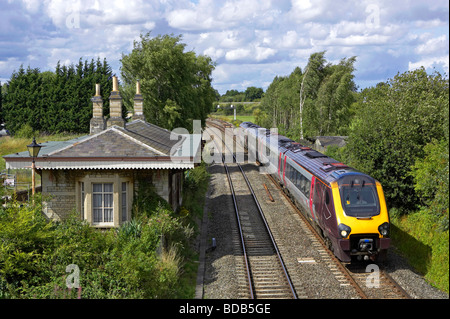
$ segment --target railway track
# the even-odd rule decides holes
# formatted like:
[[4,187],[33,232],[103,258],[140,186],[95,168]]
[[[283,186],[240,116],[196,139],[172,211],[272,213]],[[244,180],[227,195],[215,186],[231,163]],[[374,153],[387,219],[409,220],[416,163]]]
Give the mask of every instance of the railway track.
[[[322,261],[326,264],[332,273],[342,286],[352,286],[359,298],[366,299],[407,299],[411,298],[389,275],[384,269],[375,264],[359,263],[348,263],[344,264],[339,261],[329,249],[327,245],[319,234],[304,216],[303,214],[292,201],[283,189],[281,185],[271,175],[266,175],[280,191],[301,218],[305,226],[303,228],[309,229],[309,238],[317,248],[322,257]],[[209,122],[209,124],[222,130],[223,131],[221,124]],[[246,225],[246,217],[244,214],[244,225]]]
[[[244,266],[240,273],[246,277],[247,287],[247,291],[241,293],[242,297],[247,297],[251,299],[257,299],[264,298],[271,299],[280,298],[284,299],[297,298],[296,292],[288,274],[287,270],[263,213],[260,205],[246,176],[244,171],[233,155],[234,163],[225,163],[225,155],[222,153],[223,164],[225,168],[232,195],[238,229],[240,246],[243,254],[243,262]],[[225,145],[225,152],[230,152]]]

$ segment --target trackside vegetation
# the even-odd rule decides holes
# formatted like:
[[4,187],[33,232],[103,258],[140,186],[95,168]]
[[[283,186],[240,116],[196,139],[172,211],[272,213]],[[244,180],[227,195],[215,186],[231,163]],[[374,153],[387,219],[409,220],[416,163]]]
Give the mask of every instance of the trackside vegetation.
[[422,68],[398,74],[389,80],[358,92],[353,82],[354,58],[343,59],[336,65],[326,62],[323,51],[311,55],[305,69],[296,68],[289,76],[276,77],[261,99],[261,107],[254,112],[256,124],[266,127],[278,127],[280,133],[297,140],[301,138],[313,140],[315,136],[348,135],[346,147],[329,147],[326,154],[376,178],[383,186],[393,226],[392,236],[394,245],[402,251],[413,266],[424,275],[429,282],[445,292],[449,292],[449,154],[449,79],[436,72],[429,74]]
[[[190,246],[196,232],[196,209],[188,199],[186,205],[178,212],[172,211],[168,204],[155,193],[151,185],[143,182],[135,196],[133,211],[133,219],[119,228],[101,231],[93,228],[79,218],[79,214],[74,211],[73,215],[65,221],[48,221],[42,213],[41,198],[37,197],[34,204],[20,205],[17,201],[10,202],[4,207],[0,207],[0,298],[51,298],[55,299],[72,298],[193,298],[195,290],[195,277],[197,269],[193,267],[196,254]],[[208,175],[203,165],[191,171],[188,184],[190,189],[184,194],[196,198],[205,196],[196,190],[206,190]],[[67,289],[67,278],[70,273],[65,269],[70,265],[76,265],[79,269],[79,288]]]

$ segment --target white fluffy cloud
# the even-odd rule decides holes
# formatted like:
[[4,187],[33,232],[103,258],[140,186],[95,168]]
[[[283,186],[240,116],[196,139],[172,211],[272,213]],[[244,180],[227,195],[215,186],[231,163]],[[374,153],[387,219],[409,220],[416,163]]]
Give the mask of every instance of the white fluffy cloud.
[[106,57],[116,73],[119,73],[121,55],[132,50],[133,40],[139,39],[140,34],[152,31],[152,35],[163,34],[183,34],[183,42],[187,44],[187,49],[210,56],[218,64],[213,74],[215,87],[222,93],[230,88],[243,89],[248,83],[266,88],[276,75],[287,75],[297,66],[304,67],[311,53],[325,50],[327,61],[338,61],[344,57],[357,56],[355,80],[365,86],[393,76],[397,73],[422,66],[449,73],[448,2],[443,0],[429,1],[419,1],[399,0],[394,2],[385,0],[340,1],[322,0],[230,0],[223,1],[207,0],[56,0],[9,0],[0,4],[0,80],[5,81],[20,64],[52,70],[58,60],[64,63],[76,63],[80,57],[87,58]]

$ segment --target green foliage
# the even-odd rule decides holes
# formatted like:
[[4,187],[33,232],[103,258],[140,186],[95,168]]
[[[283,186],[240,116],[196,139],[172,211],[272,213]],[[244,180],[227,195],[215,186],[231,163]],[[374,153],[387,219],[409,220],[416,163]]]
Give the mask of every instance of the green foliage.
[[449,149],[448,140],[443,139],[440,143],[434,140],[424,147],[425,154],[424,158],[417,159],[410,174],[414,177],[414,188],[421,201],[426,206],[422,209],[435,218],[435,220],[441,227],[444,231],[449,229]]
[[246,101],[246,96],[245,92],[240,92],[237,90],[231,89],[233,90],[227,90],[226,93],[221,96],[220,95],[219,101],[222,102],[239,102]]
[[347,163],[379,180],[384,188],[387,201],[390,206],[399,208],[405,212],[417,208],[418,198],[414,188],[414,177],[409,173],[416,160],[424,157],[424,147],[434,139],[440,140],[444,137],[443,130],[445,119],[448,115],[448,82],[438,73],[428,75],[423,68],[414,71],[410,71],[397,75],[386,83],[380,83],[375,87],[363,90],[357,103],[355,117],[351,124],[349,137],[345,152]]
[[248,87],[245,92],[245,100],[248,101],[253,101],[259,99],[261,99],[264,93],[264,92],[262,88],[252,87]]
[[193,169],[186,171],[185,176],[185,180],[183,186],[183,205],[188,211],[192,212],[194,216],[198,217],[202,216],[205,199],[205,195],[208,185],[209,178],[210,176],[206,169],[206,165],[203,161],[201,164]]
[[146,180],[138,180],[139,187],[135,195],[133,202],[133,207],[132,209],[133,213],[133,217],[137,217],[141,215],[144,215],[148,217],[159,207],[161,206],[169,211],[171,209],[170,205],[162,197],[158,195],[152,183]]
[[8,286],[18,286],[22,280],[31,280],[39,274],[40,267],[39,266],[45,255],[45,246],[51,243],[53,232],[52,227],[45,219],[41,213],[40,206],[20,206],[16,201],[4,208],[0,208],[0,276],[7,282]]
[[[189,227],[184,226],[179,218],[175,216],[172,210],[160,204],[152,211],[139,212],[135,218],[118,229],[103,231],[96,230],[80,219],[76,212],[61,222],[48,221],[41,212],[40,198],[36,198],[36,205],[20,205],[16,202],[10,203],[5,207],[0,208],[0,298],[77,298],[80,293],[82,298],[169,298],[177,295],[176,286],[180,276],[183,263],[180,252],[186,240],[192,233]],[[66,286],[66,267],[71,264],[79,266],[81,291],[77,289],[68,290]]]
[[144,99],[144,113],[147,119],[151,119],[152,123],[170,130],[177,127],[183,127],[192,131],[192,120],[201,120],[204,125],[208,113],[212,110],[212,103],[216,98],[216,92],[211,85],[211,74],[215,66],[211,59],[207,56],[197,55],[192,51],[185,52],[185,44],[181,43],[181,36],[158,35],[152,39],[148,33],[141,36],[140,41],[134,41],[134,48],[130,54],[122,56],[122,61],[121,73],[124,80],[124,89],[133,90],[132,84],[139,78],[141,85],[141,89]]
[[39,132],[34,132],[32,127],[27,123],[23,125],[22,125],[19,130],[15,133],[15,137],[18,138],[23,138],[30,139],[39,135]]
[[[326,62],[324,56],[325,52],[319,52],[311,55],[307,66],[303,71],[298,67],[287,77],[276,77],[268,88],[261,101],[261,110],[256,114],[257,124],[266,127],[277,127],[280,133],[296,140],[300,138],[302,129],[304,136],[309,136],[346,134],[351,118],[350,105],[354,102],[356,89],[353,79],[355,57],[341,60],[336,66]],[[302,104],[300,104],[300,96],[302,96]]]
[[13,73],[8,83],[2,104],[2,115],[10,131],[15,135],[23,125],[29,125],[34,131],[38,131],[51,133],[64,132],[85,133],[89,131],[89,122],[92,116],[92,105],[90,100],[95,93],[95,83],[100,83],[101,87],[104,105],[104,114],[109,114],[109,93],[113,87],[109,78],[112,74],[111,69],[106,60],[102,62],[98,59],[84,62],[80,59],[78,65],[62,66],[58,63],[54,72],[40,72],[38,68],[33,69],[29,67],[25,70],[22,65],[18,71]]
[[202,162],[201,165],[198,166],[193,169],[190,170],[185,173],[185,180],[184,185],[185,189],[195,190],[196,189],[200,187],[203,187],[208,184],[208,180],[210,176],[206,169],[206,164]]
[[418,271],[425,276],[426,280],[436,287],[449,294],[449,230],[443,231],[436,223],[436,218],[425,209],[410,214],[405,216],[399,216],[399,214],[391,214],[391,221],[393,225],[391,235],[394,244],[407,258],[410,264]]

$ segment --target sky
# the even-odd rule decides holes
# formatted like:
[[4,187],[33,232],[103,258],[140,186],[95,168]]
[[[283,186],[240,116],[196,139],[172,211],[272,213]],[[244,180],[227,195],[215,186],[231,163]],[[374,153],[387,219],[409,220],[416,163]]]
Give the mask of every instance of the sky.
[[333,0],[172,0],[0,0],[0,82],[5,83],[20,66],[38,68],[42,71],[54,70],[58,61],[66,65],[87,59],[106,58],[116,74],[120,76],[121,56],[132,52],[134,40],[139,40],[141,34],[151,32],[151,36],[167,34],[180,35],[188,50],[211,57],[216,64],[213,74],[213,86],[222,94],[231,89],[243,91],[250,86],[262,87],[265,91],[276,76],[287,76],[298,66],[304,69],[311,53],[325,51],[325,59],[332,63],[338,63],[341,59],[356,56],[354,80],[359,89],[374,86],[380,82],[384,82],[398,74],[424,66],[429,73],[436,70],[448,78],[449,68],[449,5],[447,0],[385,0],[339,1]]

